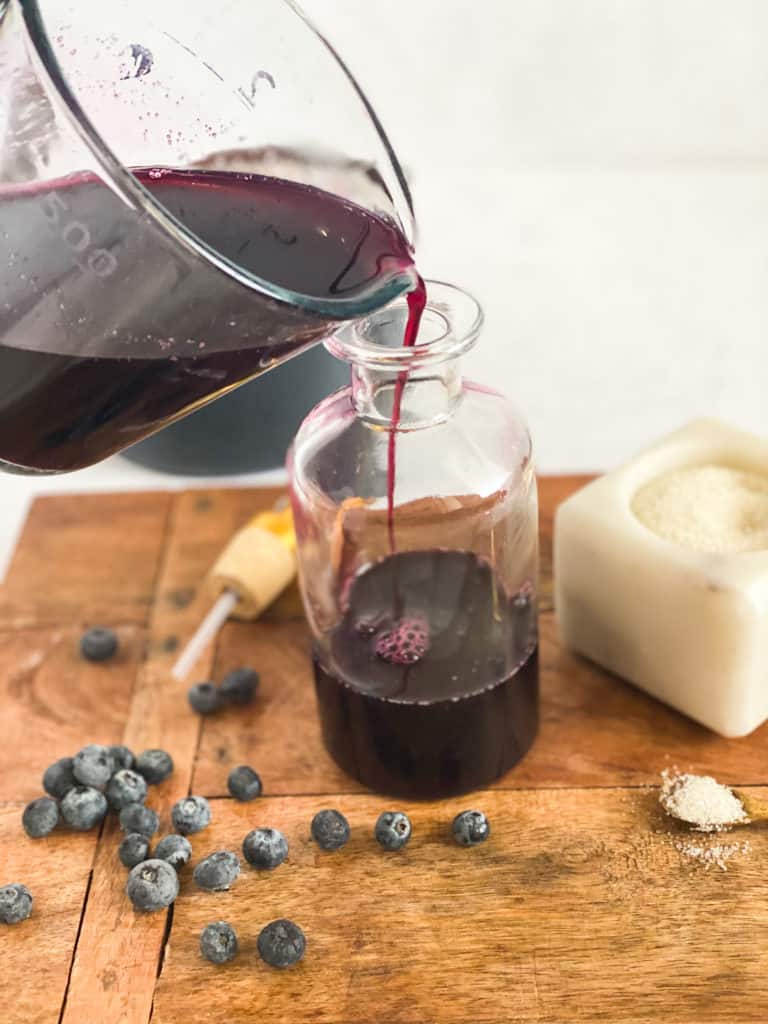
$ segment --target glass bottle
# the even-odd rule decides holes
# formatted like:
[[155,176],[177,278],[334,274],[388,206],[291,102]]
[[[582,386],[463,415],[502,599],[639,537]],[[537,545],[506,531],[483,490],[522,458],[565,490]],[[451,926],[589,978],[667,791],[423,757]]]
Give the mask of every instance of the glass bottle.
[[[379,791],[419,797],[438,797],[486,786],[521,760],[536,736],[538,717],[536,586],[538,550],[537,493],[530,437],[526,425],[501,393],[462,379],[459,358],[475,343],[483,325],[478,303],[459,288],[428,281],[428,300],[415,347],[401,346],[407,310],[404,299],[338,330],[326,344],[334,355],[351,363],[351,384],[317,406],[300,428],[289,460],[302,592],[312,636],[317,699],[325,744],[339,766],[364,784]],[[390,446],[393,402],[399,380],[405,383],[394,445]],[[388,530],[388,479],[394,468],[392,530]]]

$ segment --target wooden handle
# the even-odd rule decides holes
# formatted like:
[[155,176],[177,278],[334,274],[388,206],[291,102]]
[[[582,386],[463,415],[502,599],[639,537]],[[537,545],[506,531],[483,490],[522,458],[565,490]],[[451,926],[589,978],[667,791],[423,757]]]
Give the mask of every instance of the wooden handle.
[[757,797],[746,791],[740,790],[732,790],[743,805],[747,815],[751,822],[768,822],[768,800]]

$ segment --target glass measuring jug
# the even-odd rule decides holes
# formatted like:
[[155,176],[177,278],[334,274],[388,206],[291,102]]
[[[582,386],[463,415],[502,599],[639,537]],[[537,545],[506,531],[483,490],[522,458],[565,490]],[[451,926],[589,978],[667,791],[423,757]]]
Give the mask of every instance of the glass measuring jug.
[[228,0],[199,8],[176,0],[86,3],[63,0],[0,0],[0,469],[53,473],[88,465],[132,443],[318,341],[341,322],[367,315],[415,286],[412,261],[413,211],[404,177],[378,119],[342,61],[289,0]]

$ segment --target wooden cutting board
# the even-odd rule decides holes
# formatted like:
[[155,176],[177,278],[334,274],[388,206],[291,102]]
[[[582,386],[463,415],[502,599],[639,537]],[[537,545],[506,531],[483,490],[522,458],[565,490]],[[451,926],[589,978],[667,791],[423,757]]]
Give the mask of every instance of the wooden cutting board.
[[[252,513],[274,502],[275,491],[231,490],[45,498],[34,503],[0,598],[0,883],[25,882],[35,895],[31,920],[0,930],[2,1021],[12,1024],[198,1024],[305,1024],[499,1024],[503,1022],[725,1024],[768,1021],[768,837],[758,828],[739,834],[752,848],[730,859],[727,872],[704,866],[675,848],[688,840],[657,811],[658,772],[674,764],[746,786],[768,785],[768,729],[738,741],[722,740],[560,648],[551,603],[550,553],[553,509],[584,479],[542,479],[542,733],[531,755],[494,789],[434,805],[399,802],[413,817],[415,836],[403,853],[386,856],[371,839],[372,822],[393,802],[360,790],[324,754],[316,722],[306,633],[294,593],[258,624],[228,624],[199,668],[199,677],[221,675],[241,663],[261,670],[263,690],[254,705],[202,721],[188,710],[184,686],[171,681],[169,665],[202,614],[196,588],[223,543]],[[196,891],[187,868],[172,912],[137,917],[124,894],[125,871],[117,860],[118,831],[110,821],[99,835],[61,832],[38,842],[25,838],[19,820],[25,802],[40,794],[43,768],[87,742],[167,747],[177,764],[173,778],[150,793],[166,831],[171,803],[191,791],[212,799],[213,825],[194,838],[195,859],[219,848],[238,850],[244,833],[258,825],[278,826],[290,839],[290,860],[273,874],[245,871],[229,894]],[[307,957],[290,972],[271,971],[255,956],[255,938],[263,924],[280,915],[297,920],[308,935]],[[323,806],[337,806],[350,818],[354,837],[342,853],[322,855],[308,840],[309,819]],[[228,919],[239,932],[242,953],[232,965],[218,969],[199,958],[200,928],[215,919]],[[492,819],[493,839],[477,850],[461,850],[446,839],[451,817],[466,806],[482,807]],[[120,656],[107,665],[88,665],[76,653],[82,627],[97,622],[118,628]],[[251,763],[264,777],[266,796],[241,806],[226,797],[226,773],[237,763]]]

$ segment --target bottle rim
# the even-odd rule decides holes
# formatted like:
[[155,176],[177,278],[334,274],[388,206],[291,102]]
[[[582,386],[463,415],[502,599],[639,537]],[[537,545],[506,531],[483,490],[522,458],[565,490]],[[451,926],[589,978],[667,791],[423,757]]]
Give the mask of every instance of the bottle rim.
[[416,343],[408,348],[402,345],[403,332],[408,311],[407,296],[401,296],[387,306],[353,322],[339,327],[325,342],[326,349],[337,358],[377,370],[408,371],[458,358],[474,347],[484,323],[484,314],[479,302],[470,293],[459,287],[446,282],[426,280],[427,298]]

